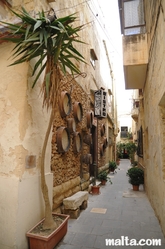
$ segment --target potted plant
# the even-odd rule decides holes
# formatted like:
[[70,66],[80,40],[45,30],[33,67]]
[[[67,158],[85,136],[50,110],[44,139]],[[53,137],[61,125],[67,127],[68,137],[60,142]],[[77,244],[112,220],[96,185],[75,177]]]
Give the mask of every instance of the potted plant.
[[118,142],[116,146],[116,154],[117,158],[122,159],[120,158],[124,158],[123,157],[124,143]]
[[98,174],[98,178],[101,182],[102,185],[105,185],[107,181],[107,172],[105,171],[103,171]]
[[135,143],[131,142],[128,143],[127,144],[126,142],[125,147],[128,153],[131,163],[132,164],[133,164],[135,160],[134,159],[135,152],[137,151],[137,147]]
[[133,167],[129,169],[128,170],[126,174],[129,178],[129,183],[132,184],[133,188],[134,191],[138,191],[139,190],[139,186],[140,184],[144,184],[144,172],[141,168],[137,167]]
[[94,195],[99,195],[100,193],[100,185],[96,185],[96,183],[94,179],[93,178],[91,189],[91,194]]
[[112,183],[110,177],[108,177],[108,173],[105,171],[103,171],[98,174],[98,178],[101,182],[101,185],[105,185],[108,180],[109,180],[110,183]]
[[[50,231],[50,236],[41,236],[41,240],[39,239],[40,235],[35,235],[31,239],[34,228],[27,233],[30,241],[30,248],[52,248],[58,243],[57,236],[60,240],[65,234],[67,229],[65,224],[62,235],[55,235],[57,239],[52,239],[53,235],[53,229],[59,231],[59,221],[57,222],[55,213],[53,216],[48,194],[48,190],[45,179],[45,156],[48,140],[54,119],[55,119],[55,109],[57,105],[60,84],[64,78],[68,81],[67,75],[71,74],[73,78],[81,74],[79,68],[74,64],[74,60],[77,61],[85,62],[83,57],[73,45],[73,42],[82,43],[79,39],[78,32],[81,30],[82,26],[74,27],[72,25],[77,18],[73,15],[65,16],[65,17],[57,19],[53,9],[46,15],[43,11],[39,12],[37,16],[33,18],[24,8],[18,13],[11,10],[16,17],[21,21],[17,24],[1,22],[3,25],[7,26],[8,34],[1,39],[15,43],[12,56],[16,60],[10,65],[14,65],[27,62],[33,59],[35,60],[32,76],[34,76],[34,81],[32,87],[33,89],[35,87],[41,74],[44,73],[44,78],[41,89],[43,96],[43,107],[51,110],[51,114],[41,153],[41,188],[45,204],[45,218],[37,226],[41,227],[40,231]],[[67,221],[68,216],[61,215],[59,219]],[[48,239],[51,242],[47,242]]]
[[116,165],[120,165],[120,159],[119,156],[116,160]]
[[115,161],[109,161],[109,168],[110,172],[113,172],[114,174],[114,172],[117,167],[117,165]]

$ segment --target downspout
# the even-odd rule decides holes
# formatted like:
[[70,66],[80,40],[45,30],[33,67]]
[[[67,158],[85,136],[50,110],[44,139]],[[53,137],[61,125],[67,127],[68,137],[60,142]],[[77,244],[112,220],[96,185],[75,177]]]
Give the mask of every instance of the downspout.
[[[117,111],[116,100],[116,96],[114,84],[114,76],[112,67],[109,56],[106,44],[106,42],[104,39],[103,42],[106,54],[109,67],[110,71],[110,75],[112,80],[112,114],[113,128],[116,129],[117,129]],[[114,131],[114,135],[113,133],[114,137],[114,160],[116,160],[116,138],[115,129]]]
[[110,71],[110,73],[112,80],[112,113],[113,123],[114,121],[114,78],[113,71],[110,60],[108,53],[108,52],[105,40],[103,40],[103,42],[106,54],[109,67]]

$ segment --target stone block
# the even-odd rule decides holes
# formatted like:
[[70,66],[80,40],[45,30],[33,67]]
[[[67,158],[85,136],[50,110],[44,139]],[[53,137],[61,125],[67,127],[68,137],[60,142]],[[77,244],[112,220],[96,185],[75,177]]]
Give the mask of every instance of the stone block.
[[83,179],[86,181],[88,181],[90,177],[90,175],[87,171],[86,174],[84,171],[83,175]]
[[71,196],[67,198],[63,199],[64,208],[67,209],[75,210],[80,207],[85,200],[88,200],[88,192],[86,191],[80,191]]
[[88,181],[81,183],[81,189],[83,190],[87,190],[89,186],[90,182],[91,181]]
[[86,199],[85,202],[84,200],[80,207],[80,210],[84,210],[88,207],[87,206],[88,203]]
[[64,208],[63,212],[65,213],[63,214],[67,214],[71,217],[69,218],[76,219],[79,217],[80,213],[80,208],[75,209],[77,210],[66,209]]

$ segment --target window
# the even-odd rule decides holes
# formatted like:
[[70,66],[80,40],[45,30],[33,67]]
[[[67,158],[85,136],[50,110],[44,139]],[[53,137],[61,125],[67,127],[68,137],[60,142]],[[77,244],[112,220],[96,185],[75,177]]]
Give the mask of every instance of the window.
[[119,0],[119,8],[120,14],[121,28],[122,34],[127,35],[131,35],[144,33],[146,32],[144,16],[144,11],[143,0]]
[[121,138],[127,138],[128,136],[128,127],[124,126],[122,126],[121,129],[121,133],[120,134]]
[[95,69],[96,65],[95,66],[95,61],[98,60],[96,55],[94,49],[90,49],[90,61],[94,69]]
[[108,144],[109,146],[113,145],[113,129],[110,127],[108,127]]
[[137,133],[138,139],[137,138],[138,142],[137,150],[137,154],[139,157],[143,157],[143,132],[142,125],[140,129]]

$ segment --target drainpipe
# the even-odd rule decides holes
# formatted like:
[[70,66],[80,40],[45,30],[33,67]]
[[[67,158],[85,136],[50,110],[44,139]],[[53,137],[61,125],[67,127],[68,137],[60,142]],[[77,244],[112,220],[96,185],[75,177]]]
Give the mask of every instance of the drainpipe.
[[114,160],[116,160],[116,145],[115,130],[117,127],[117,110],[115,94],[114,79],[113,71],[109,56],[105,40],[103,40],[103,42],[106,54],[109,67],[110,71],[110,75],[112,80],[112,117],[113,125],[114,133],[113,131],[114,141],[115,143],[113,147],[114,151],[112,152],[114,155]]
[[105,40],[103,40],[103,42],[106,54],[109,67],[110,71],[110,73],[112,80],[112,113],[113,123],[114,121],[114,78],[112,66],[110,60],[108,53],[108,52]]

